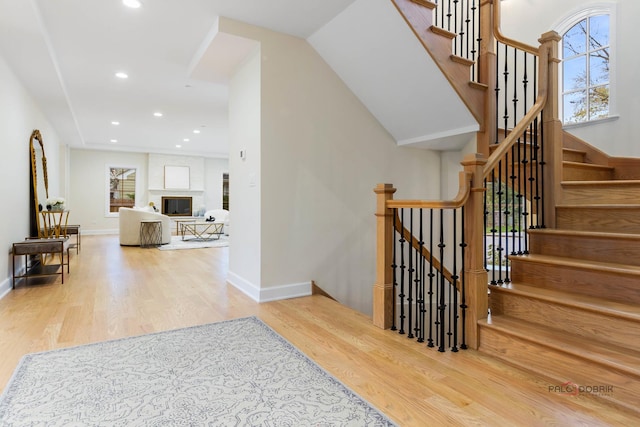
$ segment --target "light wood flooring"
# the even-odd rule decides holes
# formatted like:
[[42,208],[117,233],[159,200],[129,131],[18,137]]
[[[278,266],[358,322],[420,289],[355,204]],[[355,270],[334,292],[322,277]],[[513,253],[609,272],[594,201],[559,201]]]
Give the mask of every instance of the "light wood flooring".
[[41,284],[21,284],[0,301],[0,388],[4,388],[21,357],[28,353],[255,315],[267,323],[302,351],[401,426],[449,426],[453,425],[520,426],[555,425],[562,426],[639,425],[640,419],[585,395],[565,396],[548,390],[555,385],[472,350],[440,353],[397,334],[375,328],[368,317],[321,296],[258,304],[226,283],[228,248],[164,251],[119,246],[117,236],[83,236],[81,254],[71,254],[71,272],[61,285],[60,278]]

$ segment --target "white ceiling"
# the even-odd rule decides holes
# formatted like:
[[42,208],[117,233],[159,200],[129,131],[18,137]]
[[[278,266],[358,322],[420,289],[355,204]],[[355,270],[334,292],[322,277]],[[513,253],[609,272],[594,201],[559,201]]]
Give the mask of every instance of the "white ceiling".
[[[224,157],[228,156],[227,107],[227,79],[234,67],[254,45],[251,41],[217,32],[218,15],[308,39],[311,43],[398,142],[428,147],[431,139],[467,132],[476,125],[461,102],[455,102],[445,109],[438,100],[455,94],[388,0],[142,0],[143,6],[138,9],[127,8],[118,0],[0,0],[0,53],[34,97],[60,135],[61,142],[75,147]],[[122,81],[113,76],[117,71],[125,71],[130,77]],[[159,118],[152,116],[157,110],[164,114]]]

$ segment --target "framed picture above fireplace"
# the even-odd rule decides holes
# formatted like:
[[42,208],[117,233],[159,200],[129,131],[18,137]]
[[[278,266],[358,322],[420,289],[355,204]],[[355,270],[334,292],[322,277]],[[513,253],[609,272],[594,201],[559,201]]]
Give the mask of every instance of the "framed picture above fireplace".
[[169,216],[192,216],[192,197],[180,196],[162,196],[161,203],[162,213]]

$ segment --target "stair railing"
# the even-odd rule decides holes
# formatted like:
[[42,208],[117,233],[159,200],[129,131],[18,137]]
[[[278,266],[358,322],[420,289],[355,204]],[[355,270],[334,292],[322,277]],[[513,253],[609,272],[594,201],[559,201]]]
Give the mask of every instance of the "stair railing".
[[[454,201],[393,201],[395,190],[391,184],[379,184],[375,191],[377,195],[377,261],[373,300],[373,323],[382,328],[394,328],[407,335],[429,343],[429,329],[433,326],[438,341],[432,344],[442,351],[446,345],[455,350],[466,347],[477,348],[479,344],[477,321],[487,317],[487,283],[499,284],[510,281],[506,256],[528,253],[527,228],[555,227],[554,208],[560,193],[562,128],[558,108],[558,33],[543,33],[538,49],[505,37],[500,30],[500,6],[497,0],[481,0],[478,18],[483,20],[478,39],[480,43],[477,72],[479,82],[490,88],[485,100],[485,114],[478,137],[478,154],[466,157],[462,164],[466,172],[458,196]],[[433,11],[439,26],[454,19],[452,9]],[[424,43],[429,41],[415,30],[419,19],[406,19]],[[455,235],[451,244],[438,239],[440,233]],[[410,3],[404,2],[399,9],[407,18]],[[410,0],[433,9],[433,3],[427,0]],[[425,211],[429,217],[429,232],[425,234],[424,223]],[[437,217],[435,234],[431,230],[431,216]],[[426,236],[436,236],[436,250]],[[499,263],[490,268],[488,260]],[[453,2],[457,8],[466,2]],[[435,307],[427,298],[435,298]],[[422,316],[432,316],[430,323]],[[459,330],[460,340],[453,339]],[[437,297],[431,282],[436,284]]]
[[[448,348],[455,352],[468,346],[477,347],[476,325],[479,313],[486,313],[486,273],[483,268],[482,256],[468,247],[480,247],[469,242],[477,237],[468,231],[467,221],[477,222],[478,218],[471,218],[465,208],[481,206],[481,189],[473,190],[483,183],[473,176],[480,177],[484,160],[479,161],[473,156],[466,160],[465,172],[460,173],[459,193],[451,201],[393,200],[394,189],[391,184],[379,184],[374,191],[378,194],[377,222],[378,235],[377,280],[374,289],[374,323],[380,327],[395,330],[399,333],[442,351]],[[481,296],[484,289],[484,301]]]
[[[493,85],[495,95],[493,112],[487,114],[486,126],[491,128],[487,134],[494,138],[489,147],[479,147],[479,151],[490,153],[483,175],[485,179],[485,229],[484,244],[486,256],[485,268],[489,271],[490,284],[496,285],[511,282],[509,256],[529,254],[527,229],[544,228],[553,224],[556,188],[551,187],[555,185],[561,152],[560,141],[557,136],[557,47],[560,37],[554,32],[544,34],[540,40],[541,45],[537,48],[505,37],[500,30],[500,1],[493,3],[492,30],[487,58],[494,57],[495,81]],[[487,139],[479,138],[479,143],[486,143]]]
[[478,60],[480,52],[481,34],[481,25],[482,21],[480,11],[481,0],[432,0],[436,5],[434,12],[434,16],[433,25],[455,35],[452,41],[452,54],[458,57],[464,58],[470,61],[474,64],[471,68],[471,81],[478,82],[479,75],[478,70]]

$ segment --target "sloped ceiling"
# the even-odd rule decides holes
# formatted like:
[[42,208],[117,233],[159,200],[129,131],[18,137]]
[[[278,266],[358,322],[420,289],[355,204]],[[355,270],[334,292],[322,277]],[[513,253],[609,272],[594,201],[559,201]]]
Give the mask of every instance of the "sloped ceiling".
[[478,130],[478,124],[395,8],[390,0],[357,0],[313,35],[308,40],[395,139],[399,145],[405,145],[444,150],[460,149],[469,140],[470,134]]

